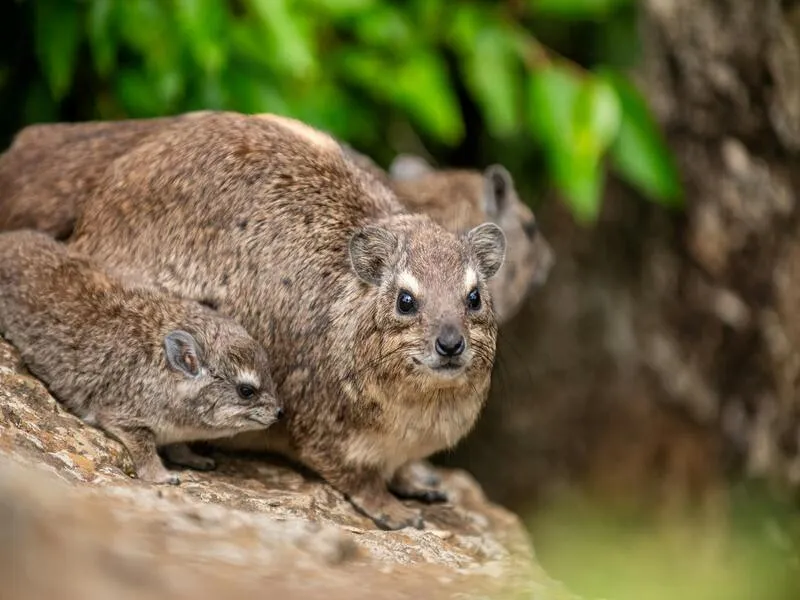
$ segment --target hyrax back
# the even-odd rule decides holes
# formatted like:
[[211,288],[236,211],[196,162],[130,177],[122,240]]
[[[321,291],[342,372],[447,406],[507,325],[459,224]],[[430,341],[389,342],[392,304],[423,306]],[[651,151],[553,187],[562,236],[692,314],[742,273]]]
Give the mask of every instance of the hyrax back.
[[80,202],[93,189],[110,162],[168,124],[203,113],[198,112],[168,117],[107,122],[53,123],[30,125],[19,132],[8,149],[0,157],[0,230],[33,229],[47,233],[58,239],[65,239],[72,233]]
[[[264,350],[236,323],[192,302],[176,300],[145,288],[136,288],[103,273],[97,263],[72,251],[43,233],[23,231],[0,234],[0,332],[18,348],[30,371],[44,382],[54,395],[79,417],[102,428],[126,444],[142,480],[177,483],[177,477],[164,469],[155,450],[157,446],[221,437],[270,426],[280,414]],[[210,468],[214,463],[194,455],[183,444],[170,446],[168,455],[189,466]]]
[[[285,428],[290,453],[344,492],[360,510],[386,528],[420,524],[419,516],[387,493],[387,483],[404,463],[453,445],[472,428],[487,395],[495,347],[496,323],[487,282],[502,265],[505,241],[499,228],[488,223],[458,237],[422,215],[409,215],[389,189],[354,165],[334,139],[299,122],[271,116],[249,117],[230,113],[217,113],[178,123],[117,159],[83,208],[71,246],[92,255],[112,269],[135,272],[180,296],[207,300],[245,326],[270,354],[277,391],[287,410]],[[249,445],[264,446],[265,437],[249,438]]]

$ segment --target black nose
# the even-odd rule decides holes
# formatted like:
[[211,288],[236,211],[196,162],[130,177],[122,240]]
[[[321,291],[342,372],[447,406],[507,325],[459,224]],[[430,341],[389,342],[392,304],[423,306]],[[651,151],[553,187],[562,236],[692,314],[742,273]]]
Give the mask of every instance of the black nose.
[[280,407],[276,410],[276,414],[275,415],[278,420],[282,419],[284,417],[285,413],[284,409],[281,407]]
[[442,330],[436,340],[435,345],[435,349],[439,355],[447,357],[459,356],[465,350],[465,341],[459,330],[451,326],[445,326]]

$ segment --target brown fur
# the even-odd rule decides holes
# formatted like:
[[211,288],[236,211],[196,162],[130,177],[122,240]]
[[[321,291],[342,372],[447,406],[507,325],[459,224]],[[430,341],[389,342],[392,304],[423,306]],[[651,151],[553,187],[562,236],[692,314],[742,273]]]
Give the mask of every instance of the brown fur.
[[[311,467],[350,498],[355,506],[385,528],[422,524],[419,514],[395,500],[385,486],[404,464],[455,444],[473,426],[487,395],[495,348],[496,322],[487,281],[501,265],[505,243],[501,230],[490,223],[457,238],[423,215],[408,215],[390,190],[352,164],[335,144],[324,143],[320,133],[281,119],[217,113],[170,125],[112,163],[95,191],[84,203],[72,246],[101,260],[108,268],[139,275],[169,291],[188,298],[209,301],[244,325],[270,352],[279,397],[285,402],[287,417],[274,443],[269,436],[251,436],[242,443],[251,447],[277,447]],[[435,341],[451,330],[464,335],[467,350],[450,362],[434,352]],[[410,316],[397,313],[398,294],[406,287],[417,295],[418,312]],[[468,309],[467,298],[474,288],[484,297],[478,309]],[[429,498],[429,490],[405,490],[401,493]]]
[[[239,325],[193,302],[175,300],[148,289],[135,287],[104,273],[96,262],[77,254],[45,234],[28,230],[0,234],[0,332],[18,348],[28,367],[74,413],[91,424],[98,425],[125,444],[142,479],[162,483],[179,483],[177,476],[163,468],[155,447],[165,445],[169,459],[194,468],[213,468],[213,460],[193,454],[183,442],[212,439],[270,426],[280,415],[265,352]],[[238,386],[249,385],[253,394],[248,398],[241,397]]]
[[[21,130],[11,147],[0,158],[0,231],[28,227],[47,232],[60,239],[71,235],[81,199],[93,192],[106,169],[114,160],[175,122],[208,115],[209,110],[168,117],[120,121],[32,125]],[[387,173],[368,157],[339,141],[344,153],[364,171],[393,190],[405,207],[413,212],[426,214],[450,231],[461,234],[484,222],[494,222],[503,229],[507,240],[506,260],[499,274],[490,283],[497,319],[501,324],[512,318],[531,289],[544,284],[554,263],[553,250],[539,229],[532,211],[519,199],[510,174],[501,166],[495,165],[483,170],[435,170],[421,158],[404,154],[396,158]],[[311,129],[311,138],[335,143],[334,139]],[[289,127],[307,127],[287,118]]]
[[10,146],[0,157],[0,231],[30,228],[47,233],[59,240],[71,236],[82,199],[93,190],[111,162],[142,141],[171,123],[201,115],[202,111],[177,116],[125,121],[40,124],[28,126],[19,132]]

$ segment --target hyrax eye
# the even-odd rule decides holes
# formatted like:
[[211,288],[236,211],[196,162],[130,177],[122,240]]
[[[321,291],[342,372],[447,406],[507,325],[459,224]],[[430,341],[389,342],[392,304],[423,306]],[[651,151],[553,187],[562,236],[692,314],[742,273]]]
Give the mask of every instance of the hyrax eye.
[[407,315],[411,315],[417,313],[417,301],[410,293],[402,289],[398,294],[397,301],[397,310],[400,314]]
[[239,384],[237,387],[237,392],[240,398],[245,399],[250,399],[255,395],[256,391],[252,386],[245,384]]
[[467,305],[470,310],[476,311],[481,308],[481,297],[479,292],[477,288],[469,293],[467,297]]

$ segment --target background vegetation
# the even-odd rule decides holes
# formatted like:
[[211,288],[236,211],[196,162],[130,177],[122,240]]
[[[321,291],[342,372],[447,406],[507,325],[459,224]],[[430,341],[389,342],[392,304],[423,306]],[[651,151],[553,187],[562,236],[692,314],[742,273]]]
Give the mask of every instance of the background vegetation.
[[23,124],[39,121],[105,119],[164,115],[202,108],[229,109],[244,112],[273,112],[292,116],[334,133],[386,164],[399,149],[428,151],[445,164],[472,164],[500,159],[516,172],[530,174],[529,186],[555,183],[577,218],[587,223],[597,216],[607,164],[644,193],[645,198],[675,206],[681,199],[673,164],[643,100],[621,72],[637,56],[633,0],[408,1],[360,0],[17,0],[2,7],[4,51],[0,85],[9,105],[3,112],[2,133],[6,139]]

